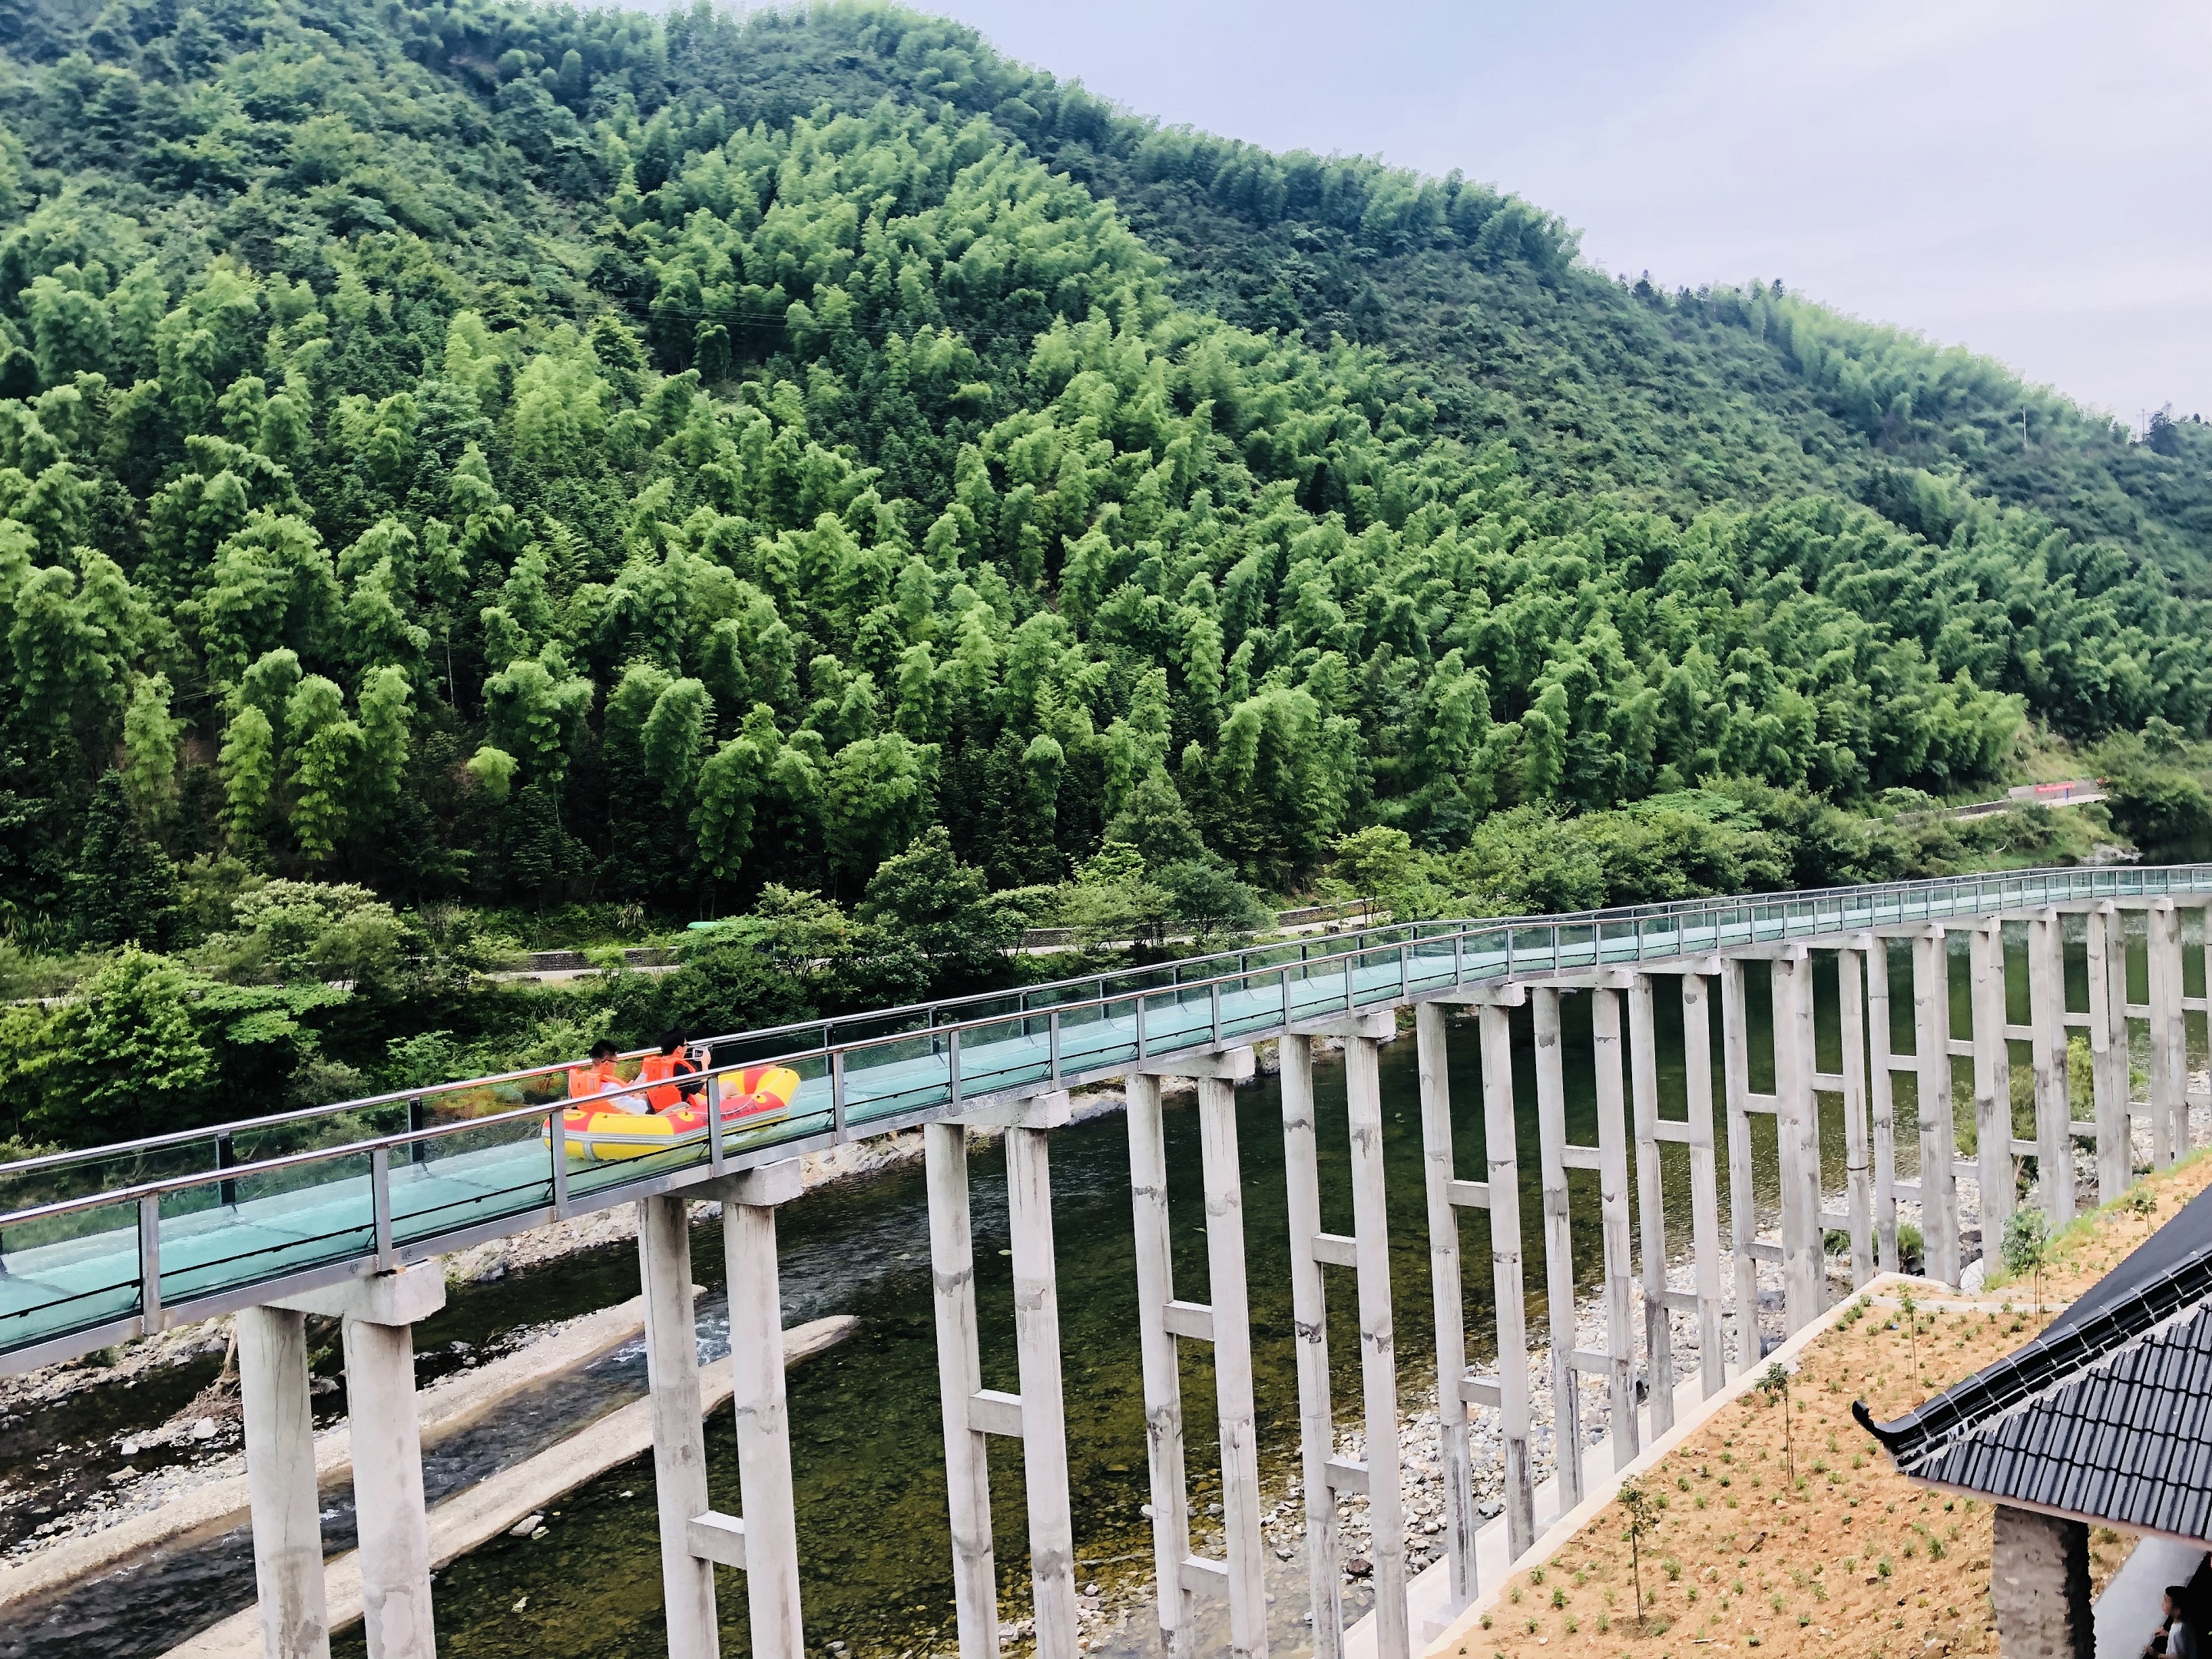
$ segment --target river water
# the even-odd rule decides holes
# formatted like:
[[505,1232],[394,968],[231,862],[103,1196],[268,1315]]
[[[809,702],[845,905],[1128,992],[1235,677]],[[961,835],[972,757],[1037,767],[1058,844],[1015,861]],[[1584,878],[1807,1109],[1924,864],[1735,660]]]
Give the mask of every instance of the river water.
[[[952,1647],[951,1593],[923,1176],[918,1162],[811,1192],[780,1214],[785,1322],[856,1314],[856,1335],[794,1369],[789,1381],[803,1598],[811,1645],[887,1659]],[[1150,1539],[1126,1133],[1118,1113],[1055,1132],[1051,1153],[1070,1474],[1080,1581],[1127,1589],[1149,1575]],[[612,1659],[665,1654],[649,1457],[591,1482],[562,1502],[541,1540],[500,1539],[445,1570],[435,1589],[441,1650],[450,1659]],[[146,1659],[252,1600],[250,1540],[244,1530],[171,1547],[42,1607],[15,1609],[0,1632],[0,1659]],[[1272,1502],[1295,1475],[1297,1452],[1279,1091],[1267,1074],[1237,1092],[1261,1474]],[[1384,1143],[1401,1403],[1433,1400],[1433,1336],[1414,1047],[1408,1036],[1382,1050]],[[520,1396],[425,1453],[432,1501],[550,1445],[643,1392],[642,1351],[631,1344],[551,1387]],[[586,1253],[491,1285],[458,1288],[447,1311],[417,1331],[425,1363],[510,1329],[607,1305],[637,1293],[635,1251],[622,1248]],[[974,1147],[970,1168],[984,1386],[1017,1391],[1002,1156],[994,1143]],[[1170,1096],[1166,1115],[1178,1296],[1204,1301],[1206,1268],[1194,1097]],[[1525,1010],[1515,1012],[1515,1070],[1531,1331],[1544,1328],[1534,1079]],[[1028,1614],[1019,1442],[993,1438],[993,1500],[1004,1618]],[[1182,1368],[1194,1522],[1205,1547],[1206,1505],[1219,1496],[1209,1358],[1189,1343]],[[1326,1057],[1316,1067],[1325,1227],[1352,1231],[1342,1066]],[[1484,1174],[1477,1032],[1470,1019],[1449,1025],[1456,1160],[1462,1176]],[[1595,1142],[1588,997],[1565,1000],[1565,1065],[1570,1139]],[[1330,1344],[1341,1424],[1356,1420],[1357,1316],[1349,1275],[1330,1275]],[[1465,1313],[1475,1364],[1493,1357],[1486,1222],[1465,1219]],[[1662,1115],[1685,1115],[1677,981],[1656,981]],[[703,1357],[726,1351],[719,1227],[695,1231]],[[1601,1270],[1597,1176],[1569,1171],[1577,1285],[1586,1292]],[[1671,1258],[1688,1249],[1686,1147],[1662,1146]],[[1279,1644],[1296,1650],[1304,1564],[1269,1561]],[[1820,1069],[1840,1067],[1833,959],[1821,958],[1815,981]],[[723,1414],[709,1428],[710,1481],[719,1508],[738,1510],[734,1442]],[[1772,1087],[1765,975],[1748,975],[1753,1086]],[[742,1573],[720,1574],[726,1653],[747,1652]],[[1899,1176],[1917,1173],[1911,1076],[1898,1076]],[[1844,1128],[1833,1099],[1823,1098],[1824,1166],[1832,1193],[1843,1179]],[[1753,1118],[1759,1201],[1774,1203],[1772,1119]],[[350,1492],[337,1492],[325,1516],[330,1548],[351,1545]],[[1152,1652],[1157,1641],[1142,1616],[1098,1650]],[[1894,998],[1893,1049],[1910,1051],[1910,995]],[[1964,960],[1954,964],[1954,1030],[1967,1030]],[[1962,1148],[1971,1146],[1972,1091],[1956,1087]],[[2075,1006],[2086,994],[2079,945],[2067,953]],[[344,1659],[363,1652],[358,1626],[333,1641]],[[2024,959],[2015,939],[2009,965],[2024,989]],[[1910,983],[1900,951],[1893,983]]]

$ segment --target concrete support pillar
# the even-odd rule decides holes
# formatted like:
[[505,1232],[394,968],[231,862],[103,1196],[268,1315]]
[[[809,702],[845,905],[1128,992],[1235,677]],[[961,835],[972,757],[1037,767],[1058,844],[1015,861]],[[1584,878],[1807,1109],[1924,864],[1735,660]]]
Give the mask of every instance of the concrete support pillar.
[[2087,1527],[2082,1522],[1998,1504],[1994,1507],[1991,1591],[2002,1659],[2094,1659],[2096,1647],[2089,1580]]
[[2185,1023],[2181,1005],[2183,981],[2179,911],[2171,899],[2160,898],[2148,910],[2148,1006],[2151,1107],[2154,1126],[2154,1160],[2160,1168],[2169,1164],[2189,1150],[2186,1103]]
[[957,1121],[928,1123],[924,1129],[937,1349],[945,1446],[957,1627],[961,1659],[998,1659],[1000,1647],[986,1431],[976,1423],[972,1403],[981,1386],[966,1152],[966,1126]]
[[1672,1328],[1668,1294],[1662,1161],[1657,1128],[1657,1084],[1655,1024],[1650,975],[1637,975],[1628,990],[1630,1086],[1637,1164],[1638,1231],[1644,1317],[1646,1364],[1654,1437],[1665,1434],[1674,1423]]
[[[2075,1211],[2075,1187],[2066,1064],[2068,1030],[2064,1024],[2062,921],[2057,910],[2047,910],[2028,921],[2027,938],[2032,1062],[2037,1132],[2039,1201],[2053,1230],[2073,1220]],[[1992,1240],[1984,1231],[1984,1253],[2002,1239]]]
[[759,1659],[802,1659],[805,1647],[801,1612],[775,1224],[775,1206],[798,1197],[801,1185],[796,1159],[747,1172],[723,1186],[723,1229],[729,1305],[734,1414],[744,1536],[746,1584],[752,1653]]
[[710,1510],[702,1392],[696,1345],[687,1200],[667,1194],[638,1201],[640,1267],[645,1310],[645,1341],[653,1420],[654,1481],[665,1616],[670,1659],[716,1659],[719,1638],[714,1564],[691,1553],[688,1535],[690,1521]]
[[367,1648],[371,1659],[433,1659],[436,1650],[430,1587],[430,1562],[410,1323],[383,1324],[348,1317],[342,1325],[362,1573]]
[[1414,1011],[1423,1134],[1425,1181],[1436,1332],[1438,1413],[1449,1591],[1443,1613],[1447,1620],[1471,1601],[1478,1589],[1474,1542],[1478,1524],[1473,1493],[1471,1443],[1463,1383],[1468,1372],[1458,1208],[1453,1200],[1457,1182],[1451,1112],[1445,1009],[1439,1004],[1425,1003]]
[[1547,1294],[1557,1477],[1561,1513],[1579,1505],[1584,1494],[1583,1443],[1575,1359],[1577,1330],[1571,1232],[1565,1159],[1565,1129],[1559,992],[1540,985],[1530,988],[1529,999],[1534,1031]]
[[1984,1260],[1991,1271],[1998,1261],[2005,1222],[2013,1209],[2014,1184],[2010,1097],[2010,1066],[2002,921],[1992,920],[1975,926],[1969,933],[1978,1178],[1981,1194],[1979,1218]]
[[1167,1327],[1169,1304],[1174,1300],[1171,1241],[1160,1079],[1135,1073],[1127,1079],[1127,1129],[1132,1172],[1139,1327],[1146,1407],[1158,1620],[1164,1649],[1176,1659],[1188,1659],[1192,1625],[1192,1591],[1183,1579],[1182,1562],[1190,1553],[1180,1376],[1175,1338]]
[[[2106,903],[2087,915],[2087,965],[2093,1093],[2097,1127],[2099,1204],[2112,1204],[2132,1182],[2124,1008],[2124,940],[2118,933],[2117,908]],[[2113,996],[2114,961],[2119,963],[2121,996]]]
[[1534,1492],[1530,1455],[1530,1411],[1510,1034],[1506,1008],[1486,1005],[1480,1013],[1488,1207],[1497,1322],[1504,1506],[1510,1559],[1518,1559],[1535,1541]]
[[[2129,978],[2128,912],[2110,904],[2106,912],[2106,940],[2111,1021],[2112,1083],[2132,1182],[2134,1161],[2133,1125],[2136,1114],[2133,1061],[2133,1023],[2130,1013]],[[2154,1122],[2152,1167],[2156,1167],[2155,1149],[2157,1136]]]
[[1730,1240],[1734,1262],[1736,1323],[1735,1370],[1738,1376],[1758,1363],[1763,1350],[1758,1310],[1758,1264],[1753,1248],[1756,1239],[1752,1148],[1748,1124],[1749,1079],[1743,962],[1725,957],[1722,962],[1723,1050],[1729,1176]]
[[1786,1331],[1793,1334],[1817,1317],[1824,1302],[1825,1278],[1820,1170],[1813,1070],[1811,960],[1808,954],[1781,957],[1771,964],[1771,1004],[1776,1072],[1777,1137],[1780,1182]]
[[238,1313],[236,1325],[258,1608],[265,1659],[328,1659],[330,1652],[304,1313],[270,1307],[252,1307]]
[[1883,937],[1870,934],[1867,939],[1867,1024],[1869,1041],[1869,1088],[1875,1258],[1877,1273],[1898,1272],[1899,1266],[1897,1232],[1893,1083],[1896,1063],[1893,1049],[1888,941]]
[[1210,1322],[1215,1368],[1233,1659],[1265,1659],[1267,1649],[1261,1495],[1257,1467],[1256,1427],[1234,1082],[1225,1076],[1200,1078],[1198,1086],[1208,1249]]
[[1015,1126],[1006,1131],[1006,1156],[1024,1476],[1029,1516],[1037,1659],[1077,1659],[1078,1632],[1072,1516],[1069,1499],[1054,1255],[1046,1130]]
[[1606,1313],[1611,1438],[1614,1470],[1624,1469],[1640,1450],[1639,1421],[1635,1384],[1635,1342],[1632,1322],[1632,1272],[1620,992],[1604,988],[1592,993],[1602,1249],[1606,1281]]
[[1956,1200],[1948,951],[1945,931],[1939,924],[1914,941],[1916,1042],[1921,1153],[1920,1190],[1926,1275],[1948,1285],[1958,1284],[1960,1241]]
[[1869,1145],[1867,1116],[1867,1057],[1864,994],[1865,955],[1860,948],[1848,948],[1837,952],[1841,1046],[1842,1105],[1844,1115],[1846,1154],[1846,1204],[1850,1241],[1851,1282],[1855,1289],[1865,1285],[1874,1275]]
[[1705,1397],[1712,1399],[1725,1384],[1724,1316],[1711,1053],[1711,988],[1703,975],[1684,975],[1681,986],[1692,1195],[1692,1246],[1699,1333],[1701,1378]]
[[[1153,1499],[1156,1567],[1163,1637],[1171,1655],[1188,1652],[1192,1638],[1191,1579],[1200,1572],[1224,1575],[1230,1615],[1231,1651],[1235,1659],[1265,1659],[1266,1606],[1250,1338],[1234,1084],[1254,1073],[1252,1052],[1247,1048],[1215,1056],[1198,1084],[1210,1302],[1203,1306],[1174,1297],[1163,1119],[1158,1078],[1137,1075],[1128,1080],[1130,1147],[1137,1231],[1139,1309]],[[1200,1561],[1190,1555],[1184,1474],[1178,1338],[1212,1344],[1221,1452],[1226,1561]]]
[[443,1268],[434,1261],[281,1299],[276,1308],[340,1318],[346,1374],[367,1650],[370,1659],[434,1659],[435,1642],[430,1585],[430,1557],[413,1364],[411,1326],[444,1307]]
[[1302,1480],[1306,1519],[1315,1659],[1341,1659],[1343,1624],[1341,1588],[1331,1462],[1334,1457],[1334,1432],[1327,1334],[1326,1302],[1318,1251],[1326,1248],[1321,1223],[1310,1037],[1287,1034],[1279,1043],[1280,1092],[1284,1126],[1296,1364],[1300,1404]]
[[1361,1340],[1361,1364],[1367,1448],[1366,1476],[1378,1659],[1408,1659],[1411,1648],[1404,1544],[1401,1475],[1378,1064],[1378,1042],[1370,1035],[1347,1036],[1345,1049]]

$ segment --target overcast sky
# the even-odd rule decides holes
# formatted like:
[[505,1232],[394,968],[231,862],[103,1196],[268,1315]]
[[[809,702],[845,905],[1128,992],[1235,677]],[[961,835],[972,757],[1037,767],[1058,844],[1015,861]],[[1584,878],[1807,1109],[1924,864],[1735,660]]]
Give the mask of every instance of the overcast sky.
[[1589,260],[1668,285],[1770,277],[1850,313],[1972,346],[2136,426],[2147,409],[2212,410],[2212,176],[2205,131],[2212,103],[2212,7],[2199,0],[1852,0],[1852,4],[1604,0],[1540,5],[1375,0],[1352,7],[1313,0],[921,0],[979,27],[1002,50],[1147,114],[1281,148],[1369,154],[1437,174],[1453,168],[1522,194],[1579,228]]

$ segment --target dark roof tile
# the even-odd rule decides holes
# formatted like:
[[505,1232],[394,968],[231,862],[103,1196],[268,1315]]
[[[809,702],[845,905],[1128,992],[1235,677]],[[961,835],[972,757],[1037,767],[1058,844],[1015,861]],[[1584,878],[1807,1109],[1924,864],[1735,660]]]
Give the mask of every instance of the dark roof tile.
[[1895,1422],[1876,1425],[1860,1406],[1854,1413],[1883,1442],[1905,1473],[1988,1495],[2095,1516],[2121,1526],[2212,1537],[2212,1189],[2209,1189],[2029,1345]]

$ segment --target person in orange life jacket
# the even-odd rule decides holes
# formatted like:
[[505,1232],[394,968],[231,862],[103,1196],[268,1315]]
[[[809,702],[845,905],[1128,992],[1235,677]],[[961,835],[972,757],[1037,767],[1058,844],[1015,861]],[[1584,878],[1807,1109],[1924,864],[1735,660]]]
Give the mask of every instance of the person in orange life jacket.
[[655,1112],[664,1112],[684,1103],[687,1097],[696,1097],[703,1088],[703,1081],[681,1085],[673,1079],[696,1074],[698,1069],[685,1052],[685,1034],[678,1028],[663,1032],[658,1053],[644,1057],[637,1081],[655,1085],[646,1090],[646,1100]]
[[[624,1081],[617,1066],[617,1048],[611,1041],[601,1039],[590,1048],[588,1065],[569,1067],[568,1073],[568,1093],[571,1100],[581,1100],[623,1086]],[[651,1109],[641,1097],[633,1093],[591,1100],[588,1111],[648,1113]]]

